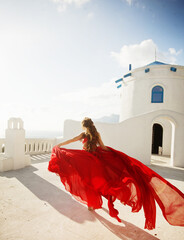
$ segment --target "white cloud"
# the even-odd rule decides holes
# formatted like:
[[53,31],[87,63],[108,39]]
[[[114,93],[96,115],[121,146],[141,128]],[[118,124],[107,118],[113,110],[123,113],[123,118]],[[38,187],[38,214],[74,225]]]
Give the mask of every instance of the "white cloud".
[[120,52],[111,52],[111,56],[115,59],[116,59],[119,64],[123,67],[127,69],[128,69],[128,65],[131,63],[133,68],[140,67],[141,67],[155,61],[155,49],[156,51],[156,60],[172,64],[176,64],[177,60],[176,56],[177,56],[182,53],[182,50],[177,51],[173,48],[169,48],[167,52],[163,52],[159,50],[157,45],[156,44],[152,39],[147,39],[149,40],[145,40],[138,44],[128,45],[124,45],[120,50]]
[[57,5],[57,8],[59,12],[62,12],[66,10],[68,6],[75,5],[77,7],[79,7],[87,3],[88,2],[92,1],[90,0],[50,0]]
[[111,52],[111,56],[115,58],[119,63],[122,67],[127,68],[130,63],[132,64],[134,68],[142,66],[150,62],[154,61],[156,45],[151,38],[143,41],[139,44],[128,45],[124,45],[118,53],[116,52]]
[[182,53],[182,49],[181,49],[178,51],[175,50],[175,48],[170,48],[168,49],[170,54],[173,55],[177,56]]

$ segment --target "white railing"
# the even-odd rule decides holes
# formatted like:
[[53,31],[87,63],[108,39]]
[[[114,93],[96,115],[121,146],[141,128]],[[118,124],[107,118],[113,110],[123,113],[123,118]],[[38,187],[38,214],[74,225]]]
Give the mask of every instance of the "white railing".
[[25,141],[25,153],[29,155],[34,155],[38,154],[49,153],[51,152],[56,140],[54,139],[40,139],[34,138],[36,139],[29,138],[31,139],[26,138]]
[[5,151],[5,138],[1,138],[0,141],[0,153],[4,153]]
[[[47,153],[49,153],[51,152],[53,147],[56,143],[56,139],[52,139],[34,138],[26,138],[25,141],[25,154],[32,155]],[[0,141],[0,153],[5,153],[5,138],[1,138]]]

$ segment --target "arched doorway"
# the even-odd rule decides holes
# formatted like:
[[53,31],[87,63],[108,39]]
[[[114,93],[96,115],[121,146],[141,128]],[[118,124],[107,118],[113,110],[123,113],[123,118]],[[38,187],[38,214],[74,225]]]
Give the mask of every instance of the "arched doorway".
[[159,152],[159,147],[162,147],[163,139],[163,128],[160,124],[156,123],[154,125],[153,123],[152,134],[152,154],[158,154]]

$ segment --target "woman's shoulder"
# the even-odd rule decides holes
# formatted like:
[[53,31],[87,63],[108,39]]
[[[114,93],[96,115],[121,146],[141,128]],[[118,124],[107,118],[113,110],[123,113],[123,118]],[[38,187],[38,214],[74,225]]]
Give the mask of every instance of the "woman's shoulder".
[[82,138],[86,138],[86,136],[85,132],[82,132],[81,134]]
[[81,141],[82,141],[86,138],[88,137],[86,136],[85,132],[83,132],[79,135],[81,136]]

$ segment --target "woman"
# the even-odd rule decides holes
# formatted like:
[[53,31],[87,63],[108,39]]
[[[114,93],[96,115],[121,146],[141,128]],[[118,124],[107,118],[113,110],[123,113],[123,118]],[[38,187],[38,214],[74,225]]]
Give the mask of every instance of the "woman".
[[[87,205],[89,210],[97,209],[102,207],[102,196],[108,199],[109,214],[120,222],[121,222],[118,216],[118,212],[114,207],[113,202],[117,199],[121,201],[124,205],[128,205],[132,207],[132,212],[138,212],[143,206],[145,217],[145,228],[150,230],[155,228],[156,214],[156,210],[155,199],[161,209],[164,217],[171,225],[184,226],[184,194],[162,177],[139,161],[121,152],[109,147],[105,146],[93,122],[90,118],[85,118],[82,122],[82,127],[84,131],[78,136],[59,144],[53,148],[51,159],[49,163],[48,170],[55,173],[60,176],[61,181],[64,185],[66,190],[70,192],[77,200]],[[82,141],[83,145],[83,150],[79,150],[60,148],[60,147],[76,141]]]

